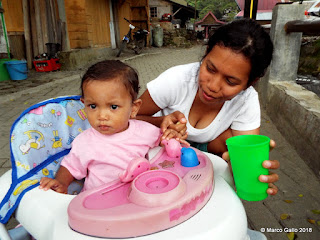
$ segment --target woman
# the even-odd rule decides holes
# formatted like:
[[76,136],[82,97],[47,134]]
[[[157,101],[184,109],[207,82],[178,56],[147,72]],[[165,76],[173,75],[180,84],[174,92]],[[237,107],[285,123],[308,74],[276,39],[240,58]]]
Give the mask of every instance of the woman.
[[[205,55],[200,63],[193,63],[174,67],[167,70],[154,80],[147,84],[147,90],[141,95],[142,105],[136,118],[147,121],[161,128],[164,134],[163,138],[177,137],[183,141],[186,139],[193,146],[201,150],[220,155],[227,161],[229,158],[225,141],[230,137],[243,134],[260,134],[260,109],[258,95],[252,86],[257,81],[263,76],[271,61],[272,57],[273,45],[268,34],[261,26],[251,19],[241,19],[222,26],[210,37]],[[272,183],[278,180],[278,174],[271,173],[270,175],[261,175],[259,179],[263,182],[268,182],[270,187],[267,192],[272,195],[276,194],[278,190]],[[279,162],[275,160],[268,160],[263,163],[264,168],[273,169],[279,168]],[[275,141],[270,141],[271,148],[275,147]]]

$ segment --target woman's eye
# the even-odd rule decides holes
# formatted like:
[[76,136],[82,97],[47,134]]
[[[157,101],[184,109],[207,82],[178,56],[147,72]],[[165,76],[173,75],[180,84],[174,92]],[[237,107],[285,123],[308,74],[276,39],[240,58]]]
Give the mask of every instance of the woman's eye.
[[211,68],[208,66],[207,67],[207,71],[210,71],[208,72],[214,73],[215,71],[215,69]]
[[88,106],[92,109],[95,109],[96,107],[96,105],[95,104],[91,104]]
[[116,110],[118,107],[118,105],[111,105],[111,109]]
[[227,78],[226,79],[227,83],[231,86],[235,86],[237,84],[231,80]]

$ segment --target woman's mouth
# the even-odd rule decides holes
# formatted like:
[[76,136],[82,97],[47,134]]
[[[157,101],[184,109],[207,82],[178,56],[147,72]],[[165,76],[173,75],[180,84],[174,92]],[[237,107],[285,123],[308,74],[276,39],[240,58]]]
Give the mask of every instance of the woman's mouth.
[[211,101],[217,98],[210,96],[207,94],[206,93],[206,92],[202,90],[203,95],[204,99],[208,101]]

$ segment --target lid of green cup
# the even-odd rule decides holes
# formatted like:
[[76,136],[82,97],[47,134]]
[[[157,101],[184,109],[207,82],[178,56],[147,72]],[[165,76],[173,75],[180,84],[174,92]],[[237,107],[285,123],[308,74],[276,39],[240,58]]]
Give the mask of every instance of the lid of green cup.
[[253,145],[260,146],[258,145],[263,145],[270,142],[270,138],[266,136],[262,135],[239,135],[230,138],[226,140],[226,144],[230,146],[231,145],[244,146]]

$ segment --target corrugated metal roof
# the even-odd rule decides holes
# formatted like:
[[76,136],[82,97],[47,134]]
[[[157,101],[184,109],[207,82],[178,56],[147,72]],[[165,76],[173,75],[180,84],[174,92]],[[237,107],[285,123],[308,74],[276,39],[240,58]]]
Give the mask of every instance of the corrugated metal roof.
[[319,0],[315,2],[308,11],[311,12],[318,12],[319,14],[320,10],[320,0]]
[[214,21],[220,24],[225,24],[225,22],[218,20],[215,16],[210,10],[203,18],[203,19],[195,23],[196,24],[202,24],[206,19],[207,18],[210,16],[214,19]]
[[187,2],[183,0],[170,0],[170,1],[184,6],[188,6]]
[[[290,2],[290,0],[259,0],[258,3],[257,10],[272,10],[275,5],[279,2]],[[243,10],[245,5],[245,0],[235,0],[238,5],[239,6],[241,10]]]

